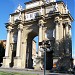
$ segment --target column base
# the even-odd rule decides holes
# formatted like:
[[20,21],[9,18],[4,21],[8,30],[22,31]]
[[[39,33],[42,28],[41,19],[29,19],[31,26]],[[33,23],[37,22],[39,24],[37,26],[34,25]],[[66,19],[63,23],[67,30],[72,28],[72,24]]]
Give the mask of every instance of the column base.
[[11,60],[9,57],[3,57],[3,63],[2,67],[5,68],[10,68],[10,64]]
[[13,68],[20,69],[24,69],[26,67],[22,65],[22,58],[20,57],[15,57],[14,60],[14,64]]

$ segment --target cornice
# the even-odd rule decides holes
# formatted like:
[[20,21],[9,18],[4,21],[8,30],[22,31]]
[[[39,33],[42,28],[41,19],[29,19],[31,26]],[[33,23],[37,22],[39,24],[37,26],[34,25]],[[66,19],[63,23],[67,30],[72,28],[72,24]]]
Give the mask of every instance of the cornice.
[[33,3],[41,0],[31,0],[33,1],[26,2],[23,4],[28,4]]

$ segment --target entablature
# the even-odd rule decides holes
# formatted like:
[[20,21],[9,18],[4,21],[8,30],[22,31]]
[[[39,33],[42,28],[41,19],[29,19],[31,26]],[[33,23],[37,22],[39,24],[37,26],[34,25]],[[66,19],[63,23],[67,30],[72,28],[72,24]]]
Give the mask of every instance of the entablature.
[[[66,9],[66,7],[63,1],[51,2],[47,4],[44,4],[40,6],[38,6],[33,8],[27,9],[21,11],[20,12],[12,13],[12,14],[10,14],[11,15],[11,17],[14,17],[12,18],[13,24],[16,20],[19,20],[20,18],[19,17],[21,17],[21,21],[23,19],[23,21],[29,22],[28,21],[33,21],[38,19],[38,16],[42,17],[41,16],[43,16],[48,19],[49,18],[57,16],[58,14],[61,14],[59,16],[62,16],[64,18],[64,17],[67,17],[70,18],[71,21],[73,21],[73,19],[71,15],[69,12],[67,13],[65,9]],[[39,0],[33,2],[41,1]],[[29,3],[26,3],[29,4]],[[23,15],[22,14],[23,14]],[[45,16],[44,15],[45,15]]]

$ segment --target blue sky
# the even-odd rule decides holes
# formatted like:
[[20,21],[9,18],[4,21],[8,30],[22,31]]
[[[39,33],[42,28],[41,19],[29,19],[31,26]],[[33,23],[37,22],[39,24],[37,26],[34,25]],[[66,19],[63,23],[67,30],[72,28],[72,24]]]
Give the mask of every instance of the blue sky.
[[[1,0],[0,3],[0,40],[5,40],[6,38],[7,32],[5,27],[5,23],[8,22],[9,14],[13,13],[17,7],[19,3],[20,4],[23,6],[24,9],[25,7],[24,3],[30,1],[28,0]],[[67,2],[68,8],[69,9],[71,14],[74,19],[75,19],[75,14],[74,15],[75,11],[75,3],[74,5],[75,1],[75,0],[63,0],[66,4]],[[73,57],[75,57],[75,20],[74,20],[72,24],[72,49]],[[36,40],[37,40],[37,39],[36,38]]]

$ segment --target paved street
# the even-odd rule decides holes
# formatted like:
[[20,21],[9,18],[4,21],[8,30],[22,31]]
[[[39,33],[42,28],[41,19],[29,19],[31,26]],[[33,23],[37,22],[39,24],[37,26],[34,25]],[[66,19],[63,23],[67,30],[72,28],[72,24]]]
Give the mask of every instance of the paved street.
[[[27,69],[18,69],[8,68],[4,69],[6,68],[0,68],[0,71],[9,72],[13,72],[26,73],[30,73],[40,75],[44,75],[43,72],[44,74],[43,70],[37,71],[39,70]],[[75,75],[75,74],[67,74],[55,73],[49,73],[47,70],[46,75]]]

